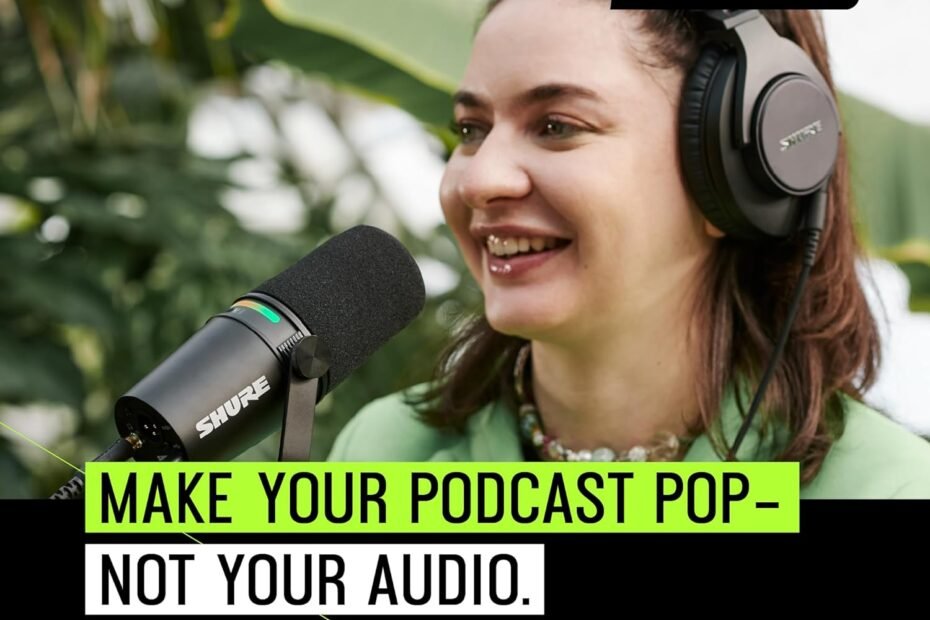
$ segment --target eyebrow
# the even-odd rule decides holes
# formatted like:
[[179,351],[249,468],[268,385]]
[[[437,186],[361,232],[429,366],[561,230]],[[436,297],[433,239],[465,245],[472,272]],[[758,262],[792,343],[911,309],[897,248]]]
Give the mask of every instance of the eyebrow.
[[[567,83],[547,83],[528,90],[516,97],[515,102],[519,105],[531,105],[558,99],[569,98],[580,98],[600,102],[604,102],[603,98],[594,91],[584,87]],[[453,104],[474,108],[490,108],[489,104],[482,98],[475,93],[465,90],[459,90],[453,96]]]

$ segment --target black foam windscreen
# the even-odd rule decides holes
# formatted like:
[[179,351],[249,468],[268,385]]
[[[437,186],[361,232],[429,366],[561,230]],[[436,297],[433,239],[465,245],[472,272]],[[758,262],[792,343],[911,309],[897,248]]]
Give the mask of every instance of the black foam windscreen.
[[384,231],[370,226],[357,226],[330,239],[291,267],[260,285],[254,290],[279,300],[298,316],[311,333],[321,338],[331,351],[332,361],[327,391],[331,390],[356,369],[375,351],[412,321],[422,310],[426,298],[422,276],[414,259],[399,241]]

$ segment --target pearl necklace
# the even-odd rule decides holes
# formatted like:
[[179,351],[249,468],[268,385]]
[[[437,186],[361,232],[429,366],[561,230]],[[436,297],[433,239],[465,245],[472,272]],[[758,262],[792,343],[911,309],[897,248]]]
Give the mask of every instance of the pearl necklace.
[[529,402],[524,390],[524,373],[532,346],[528,343],[522,347],[517,356],[514,368],[514,385],[517,396],[520,401],[519,414],[521,432],[525,438],[529,440],[543,459],[554,461],[588,461],[601,462],[624,461],[667,461],[676,460],[681,457],[682,448],[687,446],[691,440],[686,437],[681,438],[669,432],[660,432],[655,440],[645,445],[637,445],[623,451],[618,452],[608,447],[602,447],[591,450],[573,450],[565,446],[556,438],[543,432],[540,415],[535,405]]

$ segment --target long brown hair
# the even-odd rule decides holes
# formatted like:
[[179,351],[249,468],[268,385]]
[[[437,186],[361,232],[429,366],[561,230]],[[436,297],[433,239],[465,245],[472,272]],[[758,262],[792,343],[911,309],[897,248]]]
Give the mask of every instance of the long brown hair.
[[[761,412],[767,426],[777,419],[788,431],[788,439],[776,459],[800,462],[803,483],[815,477],[832,443],[841,434],[844,416],[841,393],[860,400],[877,375],[880,350],[877,329],[857,277],[855,261],[860,251],[853,227],[845,142],[841,141],[836,170],[830,184],[828,211],[817,260],[813,267],[782,358],[769,385]],[[697,393],[702,427],[713,432],[726,390],[738,380],[757,382],[768,361],[785,318],[800,268],[800,244],[790,241],[763,247],[725,238],[718,243],[703,272],[703,281],[693,314],[692,349],[698,357]],[[492,401],[502,399],[513,405],[514,395],[510,371],[523,340],[494,331],[482,315],[461,328],[438,363],[434,384],[415,401],[427,423],[444,428],[463,429],[468,417]],[[650,35],[651,47],[646,63],[688,70],[699,54],[698,38],[687,11],[639,10],[641,32]],[[820,16],[808,10],[762,11],[778,33],[796,42],[813,60],[835,94]],[[716,431],[709,434],[721,458],[727,450]],[[503,0],[492,0],[488,13]],[[738,402],[742,413],[748,403]]]

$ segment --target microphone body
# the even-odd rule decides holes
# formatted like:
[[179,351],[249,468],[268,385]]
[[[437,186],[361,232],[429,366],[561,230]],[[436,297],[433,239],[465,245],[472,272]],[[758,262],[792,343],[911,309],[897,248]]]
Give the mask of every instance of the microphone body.
[[400,242],[379,229],[359,225],[327,241],[296,264],[239,298],[229,309],[211,318],[202,328],[115,403],[115,421],[121,437],[137,436],[141,442],[132,456],[139,461],[170,460],[230,460],[282,426],[283,400],[289,378],[290,353],[304,337],[317,336],[332,356],[328,371],[319,381],[317,401],[334,388],[379,348],[419,314],[425,301],[424,283],[416,263]]
[[[237,300],[227,311],[213,317],[183,345],[116,402],[116,424],[121,437],[134,433],[143,441],[133,456],[137,460],[227,460],[242,452],[273,432],[280,425],[281,397],[286,387],[289,355],[294,345],[311,332],[286,307],[268,296],[251,294]],[[317,399],[327,392],[321,383]]]

